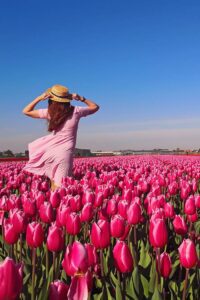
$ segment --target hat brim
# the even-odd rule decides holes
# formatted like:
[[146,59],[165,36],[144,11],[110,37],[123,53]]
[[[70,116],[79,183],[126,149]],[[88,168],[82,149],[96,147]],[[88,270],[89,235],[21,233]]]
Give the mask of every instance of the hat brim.
[[46,92],[50,94],[51,95],[50,100],[57,102],[66,103],[71,101],[71,99],[58,97],[52,94],[51,89],[50,87]]

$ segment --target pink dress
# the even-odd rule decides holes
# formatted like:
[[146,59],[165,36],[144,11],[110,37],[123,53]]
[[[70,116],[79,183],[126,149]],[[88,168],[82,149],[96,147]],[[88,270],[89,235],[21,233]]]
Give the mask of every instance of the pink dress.
[[[28,145],[29,155],[29,160],[23,169],[23,170],[39,175],[44,175],[48,177],[55,182],[56,186],[61,186],[63,176],[64,177],[72,175],[73,161],[73,157],[76,141],[78,125],[80,118],[88,115],[92,113],[87,107],[83,107],[75,106],[74,108],[73,115],[68,119],[65,122],[57,132],[53,132],[49,134],[34,141]],[[39,117],[45,119],[49,119],[48,109],[39,109]]]

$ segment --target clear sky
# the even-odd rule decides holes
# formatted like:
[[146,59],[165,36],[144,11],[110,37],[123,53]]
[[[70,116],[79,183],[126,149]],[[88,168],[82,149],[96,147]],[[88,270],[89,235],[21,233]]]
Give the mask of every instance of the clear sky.
[[[188,0],[70,0],[57,1],[45,0],[21,0],[17,1],[1,1],[0,18],[0,128],[0,150],[11,149],[15,151],[23,151],[31,141],[47,133],[45,121],[28,118],[21,113],[24,106],[49,87],[56,83],[68,86],[71,92],[76,92],[98,103],[101,107],[98,113],[82,120],[79,125],[77,147],[107,150],[157,148],[172,148],[179,147],[185,149],[200,148],[200,0]],[[45,107],[46,103],[42,102],[38,107]]]

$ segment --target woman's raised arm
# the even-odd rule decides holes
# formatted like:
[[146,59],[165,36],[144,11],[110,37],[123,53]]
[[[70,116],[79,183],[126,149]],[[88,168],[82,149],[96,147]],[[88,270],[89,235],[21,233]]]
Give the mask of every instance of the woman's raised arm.
[[34,110],[35,105],[41,101],[45,100],[51,97],[51,95],[47,93],[44,93],[42,94],[36,98],[24,108],[22,112],[26,115],[33,118],[40,118],[38,110]]
[[79,101],[80,101],[86,104],[91,111],[92,114],[92,112],[94,113],[99,110],[100,107],[97,104],[90,100],[77,94],[72,94],[72,99]]

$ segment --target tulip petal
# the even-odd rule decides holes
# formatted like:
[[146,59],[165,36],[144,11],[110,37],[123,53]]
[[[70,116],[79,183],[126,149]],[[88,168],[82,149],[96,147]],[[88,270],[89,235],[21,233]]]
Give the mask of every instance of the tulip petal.
[[68,295],[68,300],[87,300],[88,298],[88,288],[86,276],[76,276],[74,277],[73,277],[69,288]]

